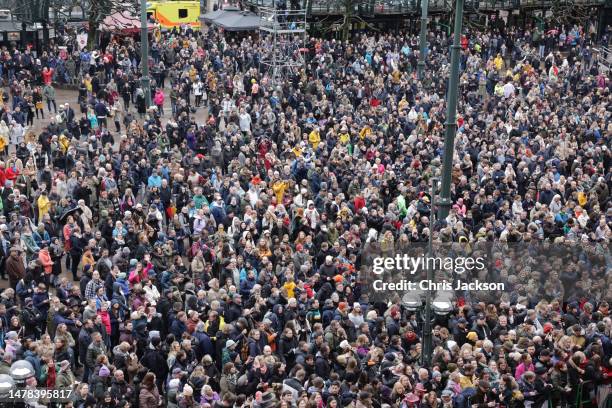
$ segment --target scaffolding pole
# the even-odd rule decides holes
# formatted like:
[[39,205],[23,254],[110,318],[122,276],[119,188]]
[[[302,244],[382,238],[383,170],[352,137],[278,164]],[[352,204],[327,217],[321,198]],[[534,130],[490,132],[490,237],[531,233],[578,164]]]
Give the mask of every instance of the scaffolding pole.
[[283,9],[276,7],[260,7],[258,11],[262,21],[260,28],[261,37],[268,39],[270,51],[264,55],[261,62],[262,70],[269,75],[274,86],[279,86],[288,80],[290,76],[298,73],[305,65],[304,51],[306,47],[307,27],[307,3],[304,9]]

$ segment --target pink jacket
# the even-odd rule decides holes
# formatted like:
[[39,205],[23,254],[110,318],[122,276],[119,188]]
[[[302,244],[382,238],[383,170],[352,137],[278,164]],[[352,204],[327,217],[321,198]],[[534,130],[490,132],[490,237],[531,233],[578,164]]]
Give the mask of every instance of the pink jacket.
[[520,380],[522,376],[526,371],[530,371],[534,372],[535,370],[533,363],[531,363],[527,366],[526,367],[525,363],[520,363],[517,367],[515,371],[515,378],[516,380]]
[[154,103],[157,105],[163,105],[165,98],[165,97],[162,91],[156,93],[154,97]]

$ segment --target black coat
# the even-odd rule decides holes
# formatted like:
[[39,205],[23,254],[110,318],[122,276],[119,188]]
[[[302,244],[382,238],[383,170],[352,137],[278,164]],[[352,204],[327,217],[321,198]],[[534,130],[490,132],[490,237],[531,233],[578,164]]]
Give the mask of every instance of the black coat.
[[491,391],[484,392],[479,388],[474,395],[470,401],[472,408],[475,404],[479,408],[484,408],[488,407],[488,403],[493,401],[497,401],[496,395]]
[[292,351],[298,347],[298,340],[294,337],[289,338],[283,335],[278,342],[278,354],[282,362],[286,363],[288,366],[292,366],[295,359],[295,353]]
[[168,366],[165,358],[163,354],[160,350],[148,347],[141,360],[142,365],[147,368],[155,374],[158,378],[165,379],[168,373]]
[[315,373],[320,377],[325,378],[329,378],[331,368],[329,364],[329,360],[321,355],[317,355],[315,361]]
[[91,336],[89,332],[84,328],[83,327],[79,333],[78,340],[78,349],[81,363],[85,364],[85,358],[87,353],[87,349],[89,345],[91,342]]
[[225,310],[224,317],[226,323],[230,323],[236,320],[241,316],[242,316],[242,308],[238,305],[232,302],[227,305],[227,306]]

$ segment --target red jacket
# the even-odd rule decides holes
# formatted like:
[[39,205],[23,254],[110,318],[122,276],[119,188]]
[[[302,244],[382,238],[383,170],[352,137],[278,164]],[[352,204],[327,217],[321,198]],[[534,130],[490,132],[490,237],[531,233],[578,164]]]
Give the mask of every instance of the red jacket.
[[360,211],[364,206],[365,208],[365,199],[361,196],[356,196],[354,200],[354,205],[355,211],[356,213]]
[[52,80],[52,76],[54,71],[54,69],[48,69],[47,71],[43,71],[42,74],[43,83],[46,85],[47,85],[51,84]]
[[108,312],[109,311],[105,311],[99,310],[97,313],[101,318],[104,325],[107,331],[107,334],[111,335],[111,327],[110,316]]
[[5,175],[6,179],[13,181],[19,176],[19,170],[15,168],[10,167],[5,170]]

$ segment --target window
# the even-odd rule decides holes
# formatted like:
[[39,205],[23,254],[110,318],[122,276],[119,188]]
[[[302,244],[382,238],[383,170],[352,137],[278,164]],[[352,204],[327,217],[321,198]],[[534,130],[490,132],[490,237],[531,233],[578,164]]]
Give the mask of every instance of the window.
[[188,10],[186,9],[179,9],[178,12],[178,17],[181,19],[187,18],[188,16]]

